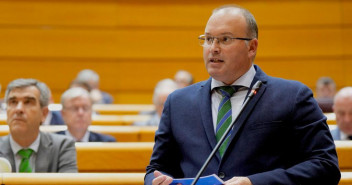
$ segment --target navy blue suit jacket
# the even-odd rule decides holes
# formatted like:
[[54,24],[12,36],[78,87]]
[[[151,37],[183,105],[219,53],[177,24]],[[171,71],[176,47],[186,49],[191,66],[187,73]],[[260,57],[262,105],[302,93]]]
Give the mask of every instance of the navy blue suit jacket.
[[65,124],[60,111],[51,111],[52,117],[50,121],[50,125],[65,125]]
[[[109,135],[103,134],[98,133],[90,131],[89,138],[89,142],[116,142],[116,139],[113,137]],[[65,131],[58,131],[60,132],[55,132],[58,134],[65,135]]]
[[[218,153],[212,160],[202,175],[219,174],[224,176],[223,180],[227,180],[235,176],[247,176],[254,185],[267,185],[326,184],[339,184],[340,174],[335,146],[328,127],[326,123],[326,119],[313,97],[311,90],[301,83],[267,76],[259,67],[255,65],[256,73],[252,85],[259,80],[264,82],[256,95],[249,102],[235,124],[229,145],[222,159]],[[214,131],[211,107],[211,79],[177,90],[169,95],[165,104],[159,127],[156,132],[155,143],[150,163],[147,167],[147,173],[145,179],[145,184],[151,184],[154,170],[158,170],[175,178],[190,178],[195,176],[217,143]]]

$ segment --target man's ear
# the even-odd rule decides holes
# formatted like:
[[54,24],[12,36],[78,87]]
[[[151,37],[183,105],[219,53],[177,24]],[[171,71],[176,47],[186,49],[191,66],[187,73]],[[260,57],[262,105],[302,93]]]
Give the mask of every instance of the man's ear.
[[43,115],[42,120],[42,124],[44,122],[49,112],[48,106],[47,106],[43,108],[42,109],[42,113]]
[[248,53],[250,58],[254,58],[256,55],[258,44],[258,40],[255,38],[249,41],[249,49]]

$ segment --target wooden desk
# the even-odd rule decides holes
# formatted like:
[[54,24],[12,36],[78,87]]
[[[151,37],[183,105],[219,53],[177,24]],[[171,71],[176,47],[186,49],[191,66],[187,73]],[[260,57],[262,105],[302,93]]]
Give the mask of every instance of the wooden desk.
[[[157,130],[157,127],[153,126],[101,126],[91,125],[89,128],[90,131],[106,134],[113,136],[119,142],[153,142],[154,140],[155,131]],[[66,125],[47,125],[39,127],[41,128],[39,129],[44,132],[55,132],[67,129]],[[9,133],[9,129],[8,125],[0,125],[0,136],[8,135]]]
[[[96,185],[143,185],[144,181],[144,173],[0,173],[0,181],[2,185],[34,185],[32,184],[41,185]],[[352,185],[352,172],[341,172],[341,179],[338,185]]]
[[352,141],[335,141],[336,148],[338,156],[340,170],[343,171],[352,171]]
[[[93,115],[92,118],[92,125],[131,125],[136,121],[145,121],[149,119],[150,119],[151,116],[149,115]],[[0,125],[6,125],[6,115],[1,115],[0,118]]]
[[339,185],[352,185],[352,172],[341,172],[341,179],[339,183]]
[[[151,111],[155,110],[155,106],[152,104],[94,104],[93,106],[93,110],[98,113],[104,115],[123,115],[134,114],[138,114],[142,111]],[[61,111],[62,107],[62,105],[60,104],[50,104],[49,106],[49,110],[54,111]]]
[[151,104],[94,104],[92,109],[100,114],[112,114],[116,115],[117,114],[121,115],[132,114],[137,114],[142,111],[151,111],[155,110],[155,106]]
[[2,185],[34,185],[32,184],[39,185],[83,185],[81,184],[88,185],[143,185],[144,179],[144,173],[0,173],[0,181]]
[[127,143],[117,142],[115,143],[76,143],[77,156],[77,160],[79,172],[145,172],[146,167],[149,163],[153,148],[154,144],[153,142],[133,142]]
[[324,113],[324,114],[327,118],[327,124],[330,125],[336,125],[336,118],[335,113]]

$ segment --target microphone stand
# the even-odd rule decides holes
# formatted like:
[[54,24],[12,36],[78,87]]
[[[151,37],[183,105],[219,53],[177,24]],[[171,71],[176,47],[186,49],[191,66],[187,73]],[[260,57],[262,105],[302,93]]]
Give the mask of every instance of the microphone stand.
[[[227,135],[231,130],[237,120],[239,116],[237,116],[235,120],[231,123],[222,136],[215,147],[211,153],[208,157],[204,164],[194,179],[191,185],[195,185],[199,179],[201,175],[210,162],[210,161],[214,156],[218,150],[221,145],[224,141]],[[243,111],[245,107],[248,103],[251,98],[255,95],[262,84],[262,82],[261,81],[257,81],[254,85],[248,97],[241,107],[240,111],[238,115],[240,115]]]

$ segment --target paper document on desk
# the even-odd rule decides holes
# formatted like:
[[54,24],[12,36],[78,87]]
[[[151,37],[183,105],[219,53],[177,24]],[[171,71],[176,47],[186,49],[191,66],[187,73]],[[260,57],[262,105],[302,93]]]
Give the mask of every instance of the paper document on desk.
[[[202,177],[201,176],[196,184],[197,185],[220,185],[224,184],[224,180],[223,182],[216,174],[212,174],[212,175]],[[191,185],[194,179],[195,178],[184,178],[182,179],[174,179],[170,185],[175,185],[179,184],[186,185]]]

